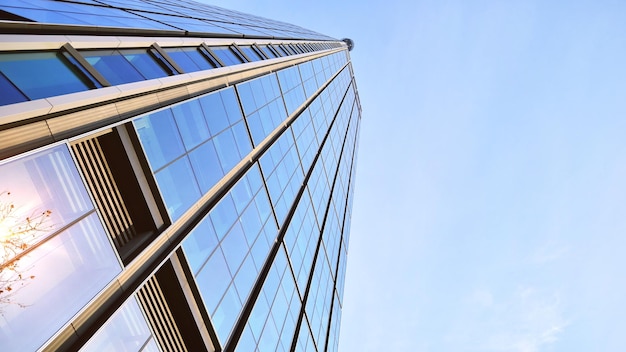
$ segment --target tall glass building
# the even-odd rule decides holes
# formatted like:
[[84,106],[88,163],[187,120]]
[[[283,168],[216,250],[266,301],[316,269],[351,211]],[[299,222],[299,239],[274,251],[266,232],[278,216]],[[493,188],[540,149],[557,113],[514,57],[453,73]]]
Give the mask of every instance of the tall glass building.
[[348,52],[354,44],[349,40],[338,40],[293,25],[185,0],[0,0],[0,346],[3,351],[337,351],[361,109]]

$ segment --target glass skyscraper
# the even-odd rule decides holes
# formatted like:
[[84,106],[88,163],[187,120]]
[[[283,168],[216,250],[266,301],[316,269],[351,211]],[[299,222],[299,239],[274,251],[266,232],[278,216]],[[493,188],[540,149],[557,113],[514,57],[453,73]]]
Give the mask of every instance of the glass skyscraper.
[[0,6],[0,351],[337,351],[361,109],[349,56],[353,41],[335,39],[297,26],[185,0],[3,0]]

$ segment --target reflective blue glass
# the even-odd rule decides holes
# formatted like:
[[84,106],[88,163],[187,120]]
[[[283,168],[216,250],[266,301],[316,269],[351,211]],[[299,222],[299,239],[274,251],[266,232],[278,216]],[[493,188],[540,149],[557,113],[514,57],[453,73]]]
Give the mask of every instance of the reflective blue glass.
[[163,77],[168,76],[168,74],[164,68],[160,66],[154,58],[150,55],[146,49],[125,49],[120,51],[125,58],[147,79],[151,79]]
[[247,56],[251,61],[257,61],[265,59],[250,46],[239,46],[239,47]]
[[123,49],[121,50],[90,50],[82,52],[88,62],[112,84],[114,85],[133,82],[148,79],[158,78],[168,76],[168,72],[149,54],[147,49]]
[[258,272],[256,269],[251,255],[248,255],[239,269],[235,278],[234,277],[234,281],[237,291],[242,302],[246,302],[245,301],[252,287],[257,278]]
[[51,52],[26,52],[24,53],[4,53],[0,54],[0,71],[23,93],[30,99],[37,99],[87,90],[89,89],[89,81],[77,69],[70,65],[64,57],[59,53]]
[[221,249],[217,249],[211,256],[199,273],[196,275],[196,282],[203,299],[205,306],[210,314],[214,312],[230,283],[232,278]]
[[262,46],[259,46],[262,51],[271,59],[272,58],[276,58],[277,56],[269,47],[265,45],[260,45]]
[[210,47],[212,53],[216,55],[226,66],[235,65],[243,63],[243,61],[233,52],[231,48],[227,47]]
[[233,88],[229,88],[220,91],[220,96],[230,124],[234,124],[243,118],[243,117],[235,91]]
[[234,125],[231,129],[233,133],[239,154],[242,157],[248,154],[252,149],[252,147],[246,126],[243,121]]
[[228,231],[238,216],[234,203],[231,196],[228,195],[223,198],[220,201],[211,211],[210,217],[211,217],[217,236],[221,240]]
[[195,46],[191,48],[168,48],[164,49],[177,64],[186,72],[191,72],[210,69],[216,67],[208,60],[204,56]]
[[239,222],[235,222],[235,223],[220,245],[223,251],[226,260],[231,272],[235,274],[249,250],[248,245],[241,226]]
[[[130,13],[130,12],[115,8],[98,6],[87,6],[80,4],[57,1],[43,1],[27,3],[26,1],[19,2],[20,7],[6,7],[6,11],[28,18],[36,22],[47,23],[107,26],[156,29],[174,29],[174,28]],[[41,6],[33,5],[37,3]]]
[[227,128],[230,124],[228,116],[219,93],[213,93],[200,98],[199,100],[203,110],[208,127],[212,135],[215,135]]
[[189,156],[194,173],[198,181],[202,193],[205,193],[219,181],[224,176],[224,172],[221,167],[213,142],[209,140],[188,154]]
[[193,173],[187,156],[184,156],[156,173],[155,177],[159,186],[169,214],[172,220],[176,220],[193,204],[200,198],[201,194],[200,190]]
[[235,287],[233,283],[228,289],[219,305],[211,317],[217,332],[221,339],[226,340],[239,314],[234,314],[232,313],[241,311],[242,303],[239,298]]
[[166,109],[134,120],[134,124],[139,136],[149,161],[153,170],[157,170],[185,152],[183,144],[173,117],[171,109]]
[[233,34],[234,32],[213,23],[194,18],[174,16],[147,12],[135,12],[143,16],[155,20],[186,31],[195,32],[215,33],[226,34]]
[[17,87],[4,76],[0,70],[0,92],[3,92],[0,96],[0,105],[6,105],[24,101],[27,101],[28,99]]
[[87,352],[91,351],[96,352],[106,351],[127,352],[135,352],[144,351],[144,345],[150,340],[152,340],[152,334],[138,304],[134,297],[131,297],[121,308],[110,317],[107,321],[90,339],[80,350],[80,352]]
[[210,137],[209,131],[200,104],[197,100],[193,100],[172,107],[171,109],[185,146],[187,150],[190,150]]
[[209,256],[217,246],[218,242],[213,226],[209,217],[205,217],[190,233],[183,243],[184,252],[190,267],[193,273],[197,274],[204,264]]
[[128,62],[117,50],[99,50],[95,51],[86,51],[82,52],[83,55],[88,62],[113,85],[134,82],[144,80],[144,78],[135,67]]
[[239,154],[233,133],[231,130],[226,130],[218,135],[213,139],[220,162],[226,172],[230,171],[236,164],[240,162],[241,158]]

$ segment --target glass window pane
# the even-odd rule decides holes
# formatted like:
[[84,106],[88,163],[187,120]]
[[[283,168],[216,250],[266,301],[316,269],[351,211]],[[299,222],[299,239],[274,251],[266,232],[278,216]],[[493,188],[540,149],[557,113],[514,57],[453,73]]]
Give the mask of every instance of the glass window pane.
[[211,51],[218,57],[219,57],[226,66],[235,65],[243,63],[243,61],[228,47],[210,47]]
[[259,54],[250,46],[239,46],[239,47],[248,57],[251,61],[257,61],[265,59]]
[[133,296],[113,315],[108,320],[79,351],[86,352],[90,351],[97,352],[103,351],[136,352],[140,351],[144,345],[152,336],[151,332],[138,304],[136,300]]
[[210,218],[207,216],[193,229],[183,243],[183,249],[191,270],[195,274],[200,270],[210,255],[216,247],[218,243]]
[[152,170],[156,171],[166,164],[185,152],[182,141],[175,124],[171,109],[166,109],[161,111],[151,114],[135,120],[134,123],[143,147],[150,162]]
[[15,290],[14,303],[2,304],[0,308],[3,314],[3,325],[0,331],[0,339],[4,351],[25,351],[36,350],[103,288],[120,272],[120,265],[116,257],[96,214],[93,214],[58,235],[47,241],[26,256],[20,259],[20,266],[29,269],[23,271],[22,275],[32,278],[26,285],[19,287]]
[[196,277],[196,281],[206,307],[209,313],[213,313],[232,279],[221,249],[217,249],[213,254],[197,276]]
[[224,175],[224,173],[221,167],[213,142],[209,140],[188,154],[191,162],[194,173],[197,179],[202,193],[205,193],[219,181]]
[[155,174],[155,177],[159,186],[169,214],[172,220],[176,220],[192,205],[200,198],[201,194],[190,165],[187,156],[184,156],[167,167]]
[[277,57],[274,53],[268,46],[264,45],[259,48],[270,58],[275,58]]
[[138,70],[131,65],[117,50],[99,50],[95,51],[86,51],[82,52],[86,60],[113,85],[116,85],[144,80],[145,78],[140,74]]
[[[58,146],[0,166],[0,202],[7,204],[14,204],[13,217],[24,219],[48,210],[51,212],[47,221],[50,225],[39,229],[37,238],[41,238],[46,236],[86,214],[94,208],[92,204],[66,146]],[[32,243],[37,241],[28,241]]]
[[229,194],[220,200],[220,201],[211,211],[210,216],[212,220],[213,225],[219,240],[223,239],[224,236],[238,217],[232,198]]
[[218,307],[211,317],[217,331],[218,335],[222,341],[226,341],[231,330],[238,316],[242,306],[235,288],[234,285],[231,285],[224,296]]
[[248,154],[252,149],[249,135],[246,127],[244,121],[238,123],[231,128],[235,137],[236,144],[239,152],[239,155],[244,156]]
[[29,53],[4,53],[0,54],[0,71],[17,87],[27,96],[31,99],[37,99],[88,90],[90,82],[59,53],[51,52],[33,52]]
[[11,82],[0,72],[0,92],[3,92],[0,95],[0,105],[6,105],[26,101],[29,99]]
[[218,135],[213,139],[219,159],[223,169],[226,173],[232,169],[241,159],[237,147],[234,136],[231,130],[226,130]]
[[238,269],[246,255],[249,249],[240,223],[237,221],[223,240],[220,245],[223,250],[226,260],[231,272],[235,273]]
[[207,127],[203,112],[199,103],[196,99],[191,101],[177,105],[171,108],[186,149],[189,150],[206,140],[210,138],[209,131]]
[[128,49],[126,50],[120,50],[121,54],[147,79],[151,79],[163,77],[168,76],[168,74],[164,68],[160,66],[158,62],[149,54],[147,49]]
[[180,67],[186,72],[192,72],[201,70],[205,70],[217,67],[212,65],[197,48],[169,48],[165,50]]
[[233,88],[228,88],[220,91],[220,95],[222,99],[223,105],[226,111],[229,121],[231,125],[237,122],[243,118],[239,103],[236,96],[235,92]]
[[222,102],[219,92],[216,92],[200,98],[199,100],[202,107],[208,127],[212,135],[215,135],[227,128],[230,124],[227,113]]

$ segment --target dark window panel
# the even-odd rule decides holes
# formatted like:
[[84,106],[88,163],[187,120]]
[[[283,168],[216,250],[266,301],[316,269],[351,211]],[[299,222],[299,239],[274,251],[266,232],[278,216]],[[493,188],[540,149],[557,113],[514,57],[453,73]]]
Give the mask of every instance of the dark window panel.
[[147,79],[151,79],[163,77],[168,76],[168,74],[164,68],[155,60],[155,58],[148,53],[147,49],[126,49],[120,51],[125,58]]
[[240,64],[244,62],[240,57],[236,55],[230,47],[224,46],[222,47],[212,47],[210,48],[213,54],[214,54],[222,60],[226,66],[235,65]]
[[0,105],[6,105],[21,102],[29,100],[21,91],[0,72],[0,92],[3,92],[0,95]]
[[70,64],[62,54],[55,52],[17,52],[15,53],[4,53],[0,54],[0,72],[18,88],[25,95],[31,99],[37,99],[82,91],[90,89],[91,82],[74,66]]
[[116,50],[97,50],[82,52],[86,60],[113,85],[115,85],[145,80],[142,74],[127,60]]
[[259,46],[259,47],[270,59],[278,57],[267,45],[261,45],[263,46]]
[[110,83],[114,85],[133,82],[148,79],[158,78],[168,76],[168,73],[148,51],[148,49],[125,49],[121,50],[90,50],[82,52],[88,62],[106,78]]
[[252,46],[239,46],[239,49],[243,51],[251,61],[257,61],[265,59],[258,53],[256,51]]
[[192,48],[170,48],[164,49],[177,64],[186,72],[191,72],[210,69],[218,67],[218,66],[209,61],[199,50],[200,49],[194,47]]

